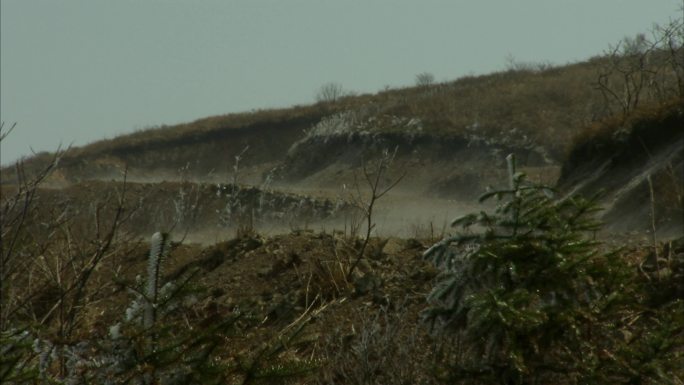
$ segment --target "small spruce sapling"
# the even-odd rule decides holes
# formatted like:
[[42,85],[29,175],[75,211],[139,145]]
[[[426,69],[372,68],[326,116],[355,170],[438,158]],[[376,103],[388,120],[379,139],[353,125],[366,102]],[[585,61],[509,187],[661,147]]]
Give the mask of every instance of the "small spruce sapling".
[[509,188],[484,193],[480,202],[495,198],[500,202],[492,214],[484,211],[463,216],[453,221],[452,226],[460,226],[462,231],[435,244],[425,252],[425,258],[433,262],[441,271],[428,299],[431,306],[423,316],[438,331],[457,338],[466,352],[450,370],[452,379],[479,378],[485,383],[516,384],[575,378],[594,352],[586,343],[595,315],[609,306],[614,290],[603,277],[610,265],[611,254],[599,254],[593,235],[600,225],[591,215],[599,209],[592,201],[574,197],[555,201],[551,187],[527,183],[523,173],[516,172],[514,156],[508,155]]

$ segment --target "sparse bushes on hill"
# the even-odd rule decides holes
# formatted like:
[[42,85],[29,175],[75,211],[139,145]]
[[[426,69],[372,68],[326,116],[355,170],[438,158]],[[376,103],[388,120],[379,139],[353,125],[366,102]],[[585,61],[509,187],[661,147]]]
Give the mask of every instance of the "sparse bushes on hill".
[[675,97],[684,98],[684,31],[684,19],[680,18],[672,21],[664,26],[655,26],[649,39],[645,34],[638,34],[633,38],[625,38],[606,53],[606,60],[601,63],[595,85],[604,98],[604,105],[610,114],[618,111],[624,116],[639,106],[645,101],[651,101],[662,102],[670,100]]
[[508,54],[505,59],[506,63],[505,67],[507,71],[516,71],[538,73],[546,71],[555,67],[549,62],[525,62],[516,60],[512,54]]
[[[306,320],[295,322],[281,332],[274,341],[267,340],[247,351],[233,350],[229,339],[247,332],[255,323],[252,317],[237,310],[229,314],[216,314],[205,310],[199,303],[206,300],[207,295],[196,282],[197,269],[188,269],[174,279],[164,282],[163,268],[171,246],[166,236],[158,233],[153,236],[145,279],[138,276],[133,283],[121,278],[113,279],[120,285],[126,287],[133,297],[122,316],[108,325],[80,325],[74,329],[75,334],[63,338],[50,332],[52,325],[46,323],[47,330],[31,326],[19,327],[15,320],[11,319],[9,325],[0,335],[0,379],[3,384],[27,384],[46,383],[78,385],[83,384],[133,384],[146,385],[252,383],[263,381],[282,381],[309,372],[316,365],[310,360],[288,358],[283,353],[298,343],[298,337]],[[93,328],[89,333],[82,329],[87,326]]]
[[[301,333],[301,321],[280,332],[275,342],[264,338],[261,345],[247,351],[233,350],[229,340],[237,330],[241,333],[251,330],[254,323],[243,312],[235,311],[225,314],[212,313],[199,305],[209,297],[196,286],[194,269],[185,270],[174,279],[165,280],[162,273],[170,245],[167,238],[157,234],[153,239],[146,278],[131,281],[131,266],[136,264],[137,242],[122,230],[122,225],[137,209],[126,204],[126,183],[117,191],[109,191],[101,200],[91,202],[88,220],[76,215],[74,206],[67,200],[51,205],[38,205],[42,197],[38,187],[54,168],[58,157],[38,175],[24,175],[21,165],[16,165],[21,184],[14,189],[3,190],[0,223],[0,381],[4,384],[205,384],[233,382],[245,384],[274,379],[280,381],[310,371],[313,365],[309,360],[284,358],[283,353],[296,344],[295,338]],[[123,315],[112,316],[119,306],[116,299],[123,288],[130,290],[134,297]]]

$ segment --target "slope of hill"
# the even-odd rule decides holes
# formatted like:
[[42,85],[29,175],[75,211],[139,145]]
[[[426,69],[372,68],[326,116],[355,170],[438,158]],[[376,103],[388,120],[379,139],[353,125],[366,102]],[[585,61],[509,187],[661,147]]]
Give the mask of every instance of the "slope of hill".
[[[586,152],[587,144],[574,145],[582,134],[590,144],[594,140],[585,127],[602,127],[609,137],[620,126],[614,123],[605,123],[612,106],[596,88],[598,71],[610,63],[610,58],[598,57],[588,61],[559,67],[533,67],[459,79],[453,82],[385,91],[372,95],[349,96],[334,102],[205,118],[191,123],[153,128],[71,149],[61,156],[59,166],[49,178],[55,187],[92,180],[119,180],[126,168],[129,180],[138,182],[183,181],[220,183],[231,182],[257,186],[265,185],[287,191],[310,193],[314,191],[324,199],[339,196],[342,188],[355,185],[365,163],[373,161],[385,151],[396,152],[389,176],[406,175],[399,189],[422,198],[473,200],[489,185],[500,185],[506,178],[504,156],[509,153],[515,153],[520,167],[536,181],[555,184],[563,167],[562,189],[569,191],[580,181],[578,168],[591,167],[615,147],[600,154]],[[22,161],[27,176],[43,168],[51,159],[51,154],[41,154]],[[4,184],[16,181],[13,168],[2,170]],[[616,178],[604,187],[621,191],[622,179]],[[642,104],[655,102],[657,94],[643,93]],[[620,161],[621,167],[633,168],[635,163]],[[578,186],[578,191],[591,192],[588,186]],[[661,160],[669,164],[674,161],[667,156]],[[676,153],[677,145],[673,144],[669,151]],[[618,218],[611,214],[605,218]]]
[[[684,82],[678,97],[650,92],[619,115],[608,116],[612,105],[595,89],[596,68],[607,61],[601,58],[557,68],[528,68],[432,85],[343,98],[333,103],[205,118],[188,124],[146,130],[54,154],[40,154],[2,171],[0,219],[0,349],[3,353],[0,383],[38,383],[46,379],[85,383],[286,383],[291,374],[301,383],[414,383],[429,384],[626,383],[659,384],[684,378],[684,237],[684,197]],[[594,206],[581,199],[555,200],[576,193],[591,195],[601,191],[608,233],[594,222]],[[495,208],[474,202],[489,184],[500,188],[489,197],[504,197]],[[515,166],[543,186],[526,184]],[[446,225],[459,214],[458,229]],[[551,194],[547,185],[555,185],[560,194]],[[516,165],[504,159],[515,153]]]
[[[149,177],[162,173],[164,178],[173,178],[177,169],[189,165],[194,178],[206,179],[210,172],[225,178],[234,162],[234,157],[250,146],[241,161],[252,182],[277,165],[287,179],[302,178],[336,163],[347,166],[360,163],[357,155],[375,152],[378,148],[399,146],[399,151],[410,155],[415,149],[429,165],[444,156],[469,159],[472,146],[498,154],[515,148],[529,155],[533,164],[560,164],[572,136],[601,112],[600,96],[591,88],[595,75],[595,64],[587,62],[543,70],[514,70],[482,76],[462,78],[453,82],[428,86],[385,91],[377,94],[348,97],[334,103],[320,103],[313,106],[212,117],[187,124],[146,130],[72,149],[63,157],[59,174],[65,180],[108,179],[127,164],[131,176]],[[26,159],[26,170],[36,169],[47,159],[45,155]],[[307,167],[301,165],[317,161],[316,155],[325,155],[325,163]],[[334,178],[324,178],[319,182],[326,184],[334,183]],[[5,180],[11,179],[6,169]]]
[[559,182],[561,189],[590,196],[603,190],[604,219],[616,230],[659,228],[661,233],[680,235],[684,233],[684,103],[680,100],[663,106],[640,109],[625,120],[614,118],[591,127],[580,137],[564,165]]

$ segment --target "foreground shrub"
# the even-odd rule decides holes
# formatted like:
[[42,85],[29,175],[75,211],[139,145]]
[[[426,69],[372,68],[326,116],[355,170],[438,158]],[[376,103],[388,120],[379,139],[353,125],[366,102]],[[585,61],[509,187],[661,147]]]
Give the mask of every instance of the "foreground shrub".
[[317,384],[322,385],[342,384],[349,385],[376,385],[385,384],[407,385],[419,384],[426,385],[439,384],[429,371],[435,364],[436,355],[431,354],[439,346],[428,341],[429,337],[422,328],[417,328],[413,319],[417,315],[410,310],[408,301],[396,302],[370,312],[360,312],[357,332],[353,335],[337,330],[329,334],[323,344],[325,364],[319,372]]
[[514,160],[509,156],[510,188],[486,193],[480,200],[498,199],[498,205],[493,213],[482,212],[464,216],[454,221],[453,226],[462,226],[462,232],[441,241],[426,251],[425,256],[441,269],[441,274],[429,297],[432,306],[423,314],[437,332],[454,337],[461,353],[446,374],[451,381],[467,379],[484,383],[517,384],[573,381],[583,378],[597,364],[600,347],[593,343],[593,336],[602,329],[601,315],[609,312],[617,304],[626,276],[625,265],[617,259],[614,253],[600,253],[593,236],[600,226],[591,216],[599,209],[592,201],[576,197],[554,200],[551,188],[526,183],[524,174],[515,172]]

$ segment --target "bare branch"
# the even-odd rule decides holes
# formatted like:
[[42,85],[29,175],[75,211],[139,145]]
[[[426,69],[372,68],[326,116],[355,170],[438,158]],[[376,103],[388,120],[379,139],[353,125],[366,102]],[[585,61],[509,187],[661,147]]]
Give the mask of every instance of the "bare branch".
[[363,258],[366,249],[369,243],[372,232],[375,227],[373,220],[373,214],[375,206],[378,200],[399,184],[406,174],[404,171],[398,178],[393,180],[384,187],[382,185],[382,181],[391,167],[397,152],[397,148],[391,153],[385,149],[372,171],[369,167],[366,161],[362,159],[362,170],[367,186],[370,191],[370,196],[367,201],[363,200],[361,192],[355,176],[355,181],[357,196],[352,198],[352,202],[364,213],[366,224],[366,233],[362,244],[357,253],[356,257],[350,266],[346,275],[348,280],[350,280],[354,271]]

